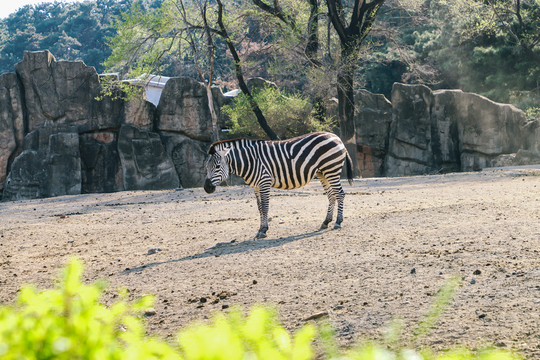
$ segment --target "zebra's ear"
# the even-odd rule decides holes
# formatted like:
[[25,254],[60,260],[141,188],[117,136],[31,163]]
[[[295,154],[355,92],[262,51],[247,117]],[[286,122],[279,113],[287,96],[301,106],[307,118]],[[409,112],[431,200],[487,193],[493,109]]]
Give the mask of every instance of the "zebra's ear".
[[231,148],[226,148],[222,150],[217,150],[216,152],[219,156],[224,157],[226,157],[229,152],[230,152]]

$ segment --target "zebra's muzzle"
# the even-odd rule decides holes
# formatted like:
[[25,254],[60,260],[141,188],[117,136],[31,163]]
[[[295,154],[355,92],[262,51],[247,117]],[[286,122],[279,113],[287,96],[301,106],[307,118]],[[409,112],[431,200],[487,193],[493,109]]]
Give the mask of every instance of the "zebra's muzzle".
[[209,194],[214,192],[216,188],[217,187],[213,185],[211,180],[210,179],[206,179],[204,185],[204,190]]

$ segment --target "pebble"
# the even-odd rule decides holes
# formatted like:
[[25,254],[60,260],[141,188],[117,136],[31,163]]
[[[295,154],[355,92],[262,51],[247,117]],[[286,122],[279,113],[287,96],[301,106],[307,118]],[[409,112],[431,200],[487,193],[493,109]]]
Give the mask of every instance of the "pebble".
[[327,311],[323,311],[318,313],[317,313],[307,317],[307,318],[304,319],[304,321],[316,320],[321,318],[323,317],[327,317],[329,316],[329,312]]
[[152,248],[148,250],[147,255],[151,255],[156,253],[160,251],[163,251],[159,248]]
[[152,308],[151,308],[147,310],[146,310],[144,314],[146,316],[154,316],[156,314],[156,310]]

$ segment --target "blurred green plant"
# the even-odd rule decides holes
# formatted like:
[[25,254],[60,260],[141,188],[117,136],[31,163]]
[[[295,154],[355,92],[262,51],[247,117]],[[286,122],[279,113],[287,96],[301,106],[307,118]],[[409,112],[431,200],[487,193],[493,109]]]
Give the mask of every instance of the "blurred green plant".
[[391,325],[383,344],[367,342],[351,349],[343,349],[337,343],[337,338],[329,322],[321,322],[316,326],[309,323],[303,326],[292,336],[278,321],[277,312],[266,306],[254,306],[246,317],[239,308],[233,309],[226,314],[217,312],[209,323],[198,323],[189,325],[178,333],[178,347],[147,335],[141,315],[153,305],[153,296],[144,296],[132,302],[127,302],[128,290],[119,291],[120,300],[107,307],[99,302],[104,290],[104,282],[86,285],[81,282],[82,266],[79,260],[73,259],[64,270],[62,279],[56,288],[39,292],[29,285],[22,288],[13,306],[0,306],[0,358],[8,360],[15,359],[158,359],[217,360],[278,360],[282,359],[299,360],[317,359],[384,360],[518,360],[520,356],[508,351],[496,349],[477,351],[458,349],[437,353],[425,348],[416,351],[418,338],[427,336],[450,302],[459,282],[453,278],[442,287],[426,316],[418,323],[411,346],[405,346],[401,340],[401,326]]
[[304,325],[292,338],[286,329],[277,322],[276,312],[267,307],[255,306],[246,318],[239,309],[234,309],[226,315],[221,313],[216,314],[211,324],[195,324],[180,332],[178,336],[178,341],[184,358],[189,360],[206,359],[259,359],[278,360],[283,359],[306,360],[315,358],[311,344],[316,334],[316,328],[310,324]]
[[64,270],[62,279],[55,289],[38,292],[31,286],[26,286],[21,289],[14,306],[0,306],[0,358],[7,360],[14,359],[152,359],[175,357],[175,351],[164,342],[146,336],[143,323],[137,315],[142,313],[153,304],[153,296],[144,296],[132,303],[126,302],[127,290],[120,291],[121,300],[108,307],[99,302],[105,284],[84,285],[81,281],[82,265],[79,260],[73,259]]
[[[253,91],[253,96],[267,119],[269,125],[281,139],[289,138],[303,134],[316,131],[331,131],[336,123],[334,119],[326,119],[326,121],[321,121],[317,119],[314,108],[309,99],[305,98],[298,94],[286,93],[272,86],[266,86],[266,87]],[[231,104],[223,106],[222,110],[228,117],[231,123],[231,134],[238,136],[245,136],[253,138],[264,138],[267,136],[261,128],[254,115],[247,97],[244,93],[240,93]]]

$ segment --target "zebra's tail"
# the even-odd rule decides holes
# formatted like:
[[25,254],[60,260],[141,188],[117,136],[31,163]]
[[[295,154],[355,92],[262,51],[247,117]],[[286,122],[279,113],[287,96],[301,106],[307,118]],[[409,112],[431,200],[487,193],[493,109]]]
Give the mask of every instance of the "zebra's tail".
[[348,152],[346,150],[346,167],[347,177],[348,181],[351,186],[353,185],[353,166],[351,158]]

